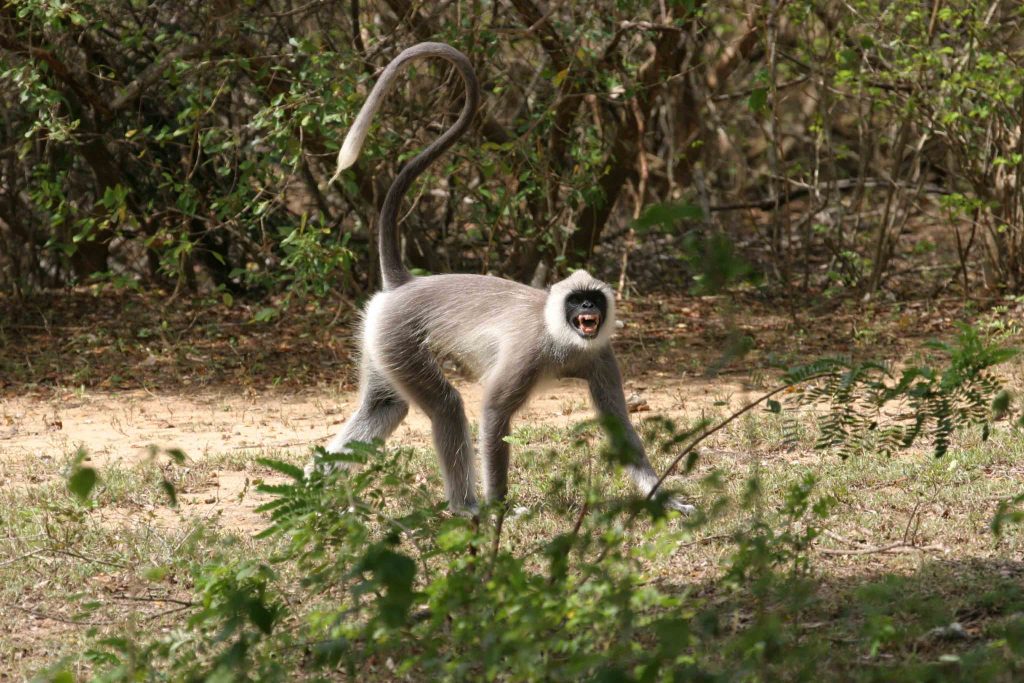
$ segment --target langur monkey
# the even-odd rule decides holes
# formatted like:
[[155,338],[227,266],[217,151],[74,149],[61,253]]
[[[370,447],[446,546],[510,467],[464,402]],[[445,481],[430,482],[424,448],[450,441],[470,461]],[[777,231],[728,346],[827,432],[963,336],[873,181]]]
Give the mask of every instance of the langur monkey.
[[[469,128],[478,106],[479,88],[473,67],[463,53],[446,44],[425,42],[406,49],[385,68],[347,135],[338,156],[338,174],[356,161],[374,116],[408,63],[428,57],[445,59],[456,67],[465,85],[465,102],[457,122],[402,168],[386,194],[379,220],[379,249],[383,288],[366,306],[362,326],[360,406],[326,448],[331,453],[344,452],[348,443],[387,439],[407,414],[410,402],[418,405],[430,419],[449,509],[468,513],[477,510],[473,447],[461,396],[443,375],[441,362],[448,357],[473,373],[485,388],[478,440],[486,500],[503,500],[508,488],[510,422],[541,380],[569,377],[587,380],[596,412],[617,422],[633,460],[626,467],[641,495],[649,493],[658,479],[629,420],[620,373],[610,342],[615,325],[614,296],[610,287],[580,269],[546,291],[496,277],[462,274],[415,277],[401,263],[398,208],[411,183]],[[670,506],[686,513],[693,508],[671,499]]]

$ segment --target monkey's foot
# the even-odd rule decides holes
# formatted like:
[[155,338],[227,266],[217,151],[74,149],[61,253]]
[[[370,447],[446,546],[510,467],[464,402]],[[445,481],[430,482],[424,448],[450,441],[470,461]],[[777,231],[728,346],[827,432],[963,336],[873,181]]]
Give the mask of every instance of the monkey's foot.
[[448,507],[448,512],[454,516],[464,517],[472,519],[479,516],[479,505],[474,501],[468,503],[454,504],[449,500]]
[[692,505],[684,503],[673,495],[666,501],[665,506],[668,509],[677,511],[686,516],[690,515],[696,512],[696,507]]
[[308,462],[303,469],[304,475],[306,479],[311,478],[314,473],[319,473],[325,476],[340,471],[346,467],[346,463],[334,462],[326,462],[317,458]]
[[511,510],[506,516],[506,520],[510,521],[514,521],[525,515],[530,512],[529,508],[522,506],[518,506]]

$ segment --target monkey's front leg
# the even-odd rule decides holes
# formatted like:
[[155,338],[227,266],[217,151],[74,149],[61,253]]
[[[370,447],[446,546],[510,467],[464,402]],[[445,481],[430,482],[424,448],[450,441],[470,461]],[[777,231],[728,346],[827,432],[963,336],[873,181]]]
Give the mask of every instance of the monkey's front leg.
[[510,363],[506,367],[491,374],[485,383],[483,410],[479,428],[479,442],[485,497],[487,501],[503,500],[507,494],[510,445],[505,440],[510,433],[512,416],[525,404],[539,375],[533,368],[516,363]]
[[[631,424],[626,404],[621,376],[614,354],[610,346],[599,354],[591,366],[587,378],[592,399],[596,410],[601,417],[612,420],[617,426],[609,436],[621,436],[626,442],[620,445],[627,450],[632,460],[626,466],[627,471],[641,495],[649,495],[659,478],[647,458],[642,441]],[[672,496],[667,503],[668,507],[684,513],[691,513],[696,509]]]

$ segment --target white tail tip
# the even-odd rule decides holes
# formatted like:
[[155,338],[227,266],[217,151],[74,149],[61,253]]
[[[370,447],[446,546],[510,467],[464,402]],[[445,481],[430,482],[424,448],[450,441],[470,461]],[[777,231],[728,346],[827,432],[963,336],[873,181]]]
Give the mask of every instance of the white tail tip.
[[342,147],[339,152],[337,159],[337,168],[338,172],[342,171],[352,166],[357,160],[361,150],[361,140],[355,141],[351,135],[346,137]]
[[336,171],[328,182],[328,185],[332,185],[344,170],[354,165],[359,156],[365,136],[365,130],[359,130],[358,124],[348,133],[338,154]]

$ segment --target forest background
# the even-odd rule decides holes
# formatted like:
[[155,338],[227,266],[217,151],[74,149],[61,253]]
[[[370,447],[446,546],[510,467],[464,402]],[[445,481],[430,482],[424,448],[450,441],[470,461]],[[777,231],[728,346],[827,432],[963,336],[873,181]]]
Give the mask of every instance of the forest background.
[[[0,3],[0,641],[0,680],[589,680],[1019,680],[1024,670],[1024,442],[1018,402],[1024,367],[1015,357],[1024,305],[1024,8],[1018,1],[924,0],[544,0],[13,0]],[[510,508],[486,508],[476,520],[446,514],[426,419],[414,411],[390,444],[351,455],[366,466],[319,477],[300,469],[355,407],[358,310],[379,285],[374,222],[386,190],[402,163],[453,121],[462,106],[460,80],[445,64],[416,64],[378,115],[359,162],[329,185],[339,144],[379,72],[400,50],[422,40],[447,41],[470,56],[485,92],[473,129],[414,186],[403,208],[403,256],[416,273],[484,272],[543,287],[581,266],[613,285],[625,325],[615,336],[630,409],[666,486],[698,506],[686,519],[630,495],[614,468],[624,454],[593,425],[582,387],[551,388],[515,421]],[[457,378],[473,419],[480,393]]]

